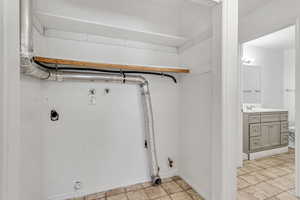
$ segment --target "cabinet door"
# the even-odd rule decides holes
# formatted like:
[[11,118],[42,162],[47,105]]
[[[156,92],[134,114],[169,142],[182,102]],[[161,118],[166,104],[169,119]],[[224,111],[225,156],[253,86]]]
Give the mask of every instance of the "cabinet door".
[[261,125],[259,124],[250,124],[250,137],[261,136]]
[[258,66],[243,65],[242,68],[242,85],[243,99],[243,103],[260,103],[261,101],[261,68]]
[[269,129],[270,145],[273,146],[277,146],[281,144],[281,130],[280,123],[274,123],[269,125]]
[[270,141],[269,134],[270,130],[269,125],[268,123],[265,123],[261,124],[261,134],[262,146],[263,148],[267,148],[271,146]]

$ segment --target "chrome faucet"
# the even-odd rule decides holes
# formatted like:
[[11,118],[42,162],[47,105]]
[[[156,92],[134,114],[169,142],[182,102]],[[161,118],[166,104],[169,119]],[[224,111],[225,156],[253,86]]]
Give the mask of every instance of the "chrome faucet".
[[252,109],[256,107],[253,105],[247,105],[246,108],[248,110],[254,110]]

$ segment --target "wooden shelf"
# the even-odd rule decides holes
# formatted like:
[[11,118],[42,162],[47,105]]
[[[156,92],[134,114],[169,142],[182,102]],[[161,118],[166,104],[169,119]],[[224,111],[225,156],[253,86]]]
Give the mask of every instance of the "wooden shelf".
[[127,70],[141,71],[154,72],[159,72],[178,73],[189,73],[190,71],[189,69],[185,68],[173,67],[175,68],[169,67],[162,67],[146,66],[128,65],[116,64],[98,63],[82,61],[71,60],[59,59],[52,58],[38,57],[34,57],[33,59],[38,62],[44,63],[47,64],[52,64],[63,65],[76,66],[80,69],[81,68],[87,68],[102,69],[106,69]]

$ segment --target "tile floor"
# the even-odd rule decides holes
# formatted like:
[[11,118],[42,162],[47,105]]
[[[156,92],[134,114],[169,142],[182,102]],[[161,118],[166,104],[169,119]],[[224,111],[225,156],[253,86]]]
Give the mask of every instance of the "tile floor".
[[294,176],[295,168],[295,155],[294,150],[290,149],[288,153],[281,154],[270,157],[249,161],[244,161],[244,166],[238,170],[238,176],[237,174],[238,182],[238,200],[299,200],[293,195],[295,186]]
[[104,192],[94,194],[84,197],[69,199],[70,200],[205,200],[187,184],[184,180],[179,177],[173,177],[171,178],[163,179],[161,186],[153,186],[148,182],[134,185],[122,188],[119,188]]
[[[237,180],[238,184],[238,195],[237,200],[300,200],[300,199],[293,196],[295,185],[294,177],[295,167],[295,155],[294,150],[290,149],[288,153],[281,154],[265,158],[249,161],[244,161],[244,166],[238,169]],[[164,179],[162,185],[154,187],[148,182],[111,190],[94,194],[84,197],[69,199],[70,200],[205,200],[183,180],[179,177],[171,177],[173,178]]]

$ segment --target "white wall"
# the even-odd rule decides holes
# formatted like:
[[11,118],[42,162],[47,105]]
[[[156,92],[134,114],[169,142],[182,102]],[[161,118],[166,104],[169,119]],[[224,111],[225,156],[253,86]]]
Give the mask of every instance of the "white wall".
[[4,63],[4,59],[3,61],[4,55],[4,29],[4,25],[3,21],[4,17],[4,8],[3,1],[0,1],[0,82],[1,80],[0,89],[0,128],[1,126],[0,133],[0,147],[1,145],[0,152],[0,199],[4,198],[3,197],[3,181],[4,177],[3,175],[4,155],[3,157],[4,151],[4,137],[3,133],[4,129],[3,130],[4,113],[3,115],[4,107],[3,101],[4,95],[4,83],[3,79],[4,71],[3,73],[4,66],[3,68]]
[[3,126],[1,126],[1,130],[5,142],[1,147],[4,152],[3,157],[4,162],[3,169],[3,180],[2,178],[4,189],[1,199],[20,200],[20,190],[22,186],[20,184],[20,168],[22,167],[20,164],[20,90],[20,60],[18,59],[19,55],[19,0],[3,0],[3,7],[1,7],[1,13],[3,12],[3,30],[1,30],[3,35],[3,46],[1,46],[1,55],[3,52],[3,60],[0,61],[1,63],[2,72],[0,76],[2,91],[4,92],[0,96],[2,99],[2,104],[0,107],[1,114],[3,118],[0,117],[3,121]]
[[[139,65],[148,65],[169,66],[174,67],[178,66],[178,58],[177,53],[175,48],[167,48],[163,46],[155,45],[156,49],[152,50],[146,49],[148,46],[153,47],[153,45],[148,45],[144,43],[136,42],[132,48],[127,45],[120,45],[114,43],[120,43],[121,40],[113,40],[107,39],[108,43],[103,42],[103,40],[101,37],[100,42],[91,42],[81,41],[81,38],[85,38],[85,35],[61,32],[57,31],[54,38],[53,33],[48,37],[41,37],[36,33],[35,37],[38,44],[35,49],[40,56],[50,57],[57,58],[72,59],[95,62],[110,63],[130,64]],[[72,38],[76,37],[76,39],[71,40],[66,39],[62,39],[56,35],[67,34],[62,38]],[[142,47],[146,45],[146,48]]]
[[42,199],[42,157],[44,156],[42,153],[42,110],[42,98],[41,81],[26,76],[22,76],[21,79],[21,146],[21,161],[20,159],[21,164],[20,183],[22,187],[20,192],[22,199],[27,200],[37,200]]
[[277,50],[267,49],[245,45],[243,52],[243,57],[248,58],[254,59],[253,65],[261,67],[261,103],[263,107],[270,108],[283,108],[283,75],[284,57],[283,50]]
[[[130,85],[107,84],[90,82],[42,82],[42,89],[43,107],[41,115],[43,120],[42,141],[42,154],[44,198],[58,199],[105,190],[149,180],[149,175],[144,145],[143,117],[140,102],[140,93],[136,86]],[[91,43],[79,41],[42,37],[35,35],[37,55],[60,58],[105,62],[171,66],[178,66],[178,54],[174,53],[113,45]],[[179,120],[179,84],[174,84],[171,80],[159,77],[150,77],[150,86],[153,104],[158,153],[158,157],[162,176],[171,176],[176,174],[179,160],[178,155]],[[91,106],[88,102],[88,89],[97,89],[97,105]],[[61,119],[57,122],[51,122],[49,118],[49,111],[54,108],[60,113]],[[78,180],[82,181],[83,189],[78,193],[74,193],[73,182]],[[175,166],[172,170],[168,166],[168,156],[175,160]],[[111,93],[107,95],[103,94],[105,88],[111,88]]]
[[296,23],[296,19],[300,14],[300,0],[275,0],[270,3],[263,6],[250,13],[250,14],[239,19],[239,40],[241,43],[249,41],[258,38],[262,36],[279,30],[287,27]]
[[180,144],[180,161],[179,174],[185,179],[202,195],[207,199],[211,199],[211,181],[212,177],[211,146],[211,139],[212,89],[212,76],[210,71],[211,67],[211,39],[208,39],[186,50],[180,54],[180,62],[183,64],[188,64],[192,73],[182,78],[181,85],[181,103]]
[[290,125],[294,125],[295,123],[295,63],[296,59],[295,54],[295,49],[288,49],[284,51],[284,106],[289,112],[289,117]]

